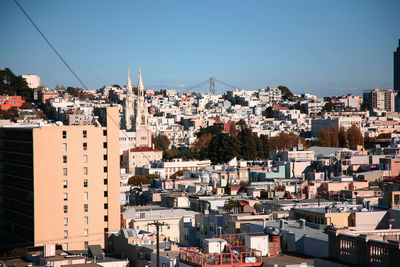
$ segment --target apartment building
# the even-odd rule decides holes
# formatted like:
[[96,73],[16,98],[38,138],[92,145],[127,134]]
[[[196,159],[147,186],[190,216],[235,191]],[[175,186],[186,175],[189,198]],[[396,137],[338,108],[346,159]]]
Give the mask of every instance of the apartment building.
[[22,77],[23,78],[26,80],[28,87],[32,88],[33,89],[39,87],[40,85],[41,80],[39,76],[31,74],[23,74]]
[[329,129],[327,130],[332,130],[334,126],[343,127],[347,130],[349,128],[354,124],[358,127],[361,128],[362,124],[363,121],[361,117],[355,116],[340,116],[336,117],[332,117],[317,119],[313,119],[311,122],[311,134],[313,137],[317,137],[321,129],[324,128]]
[[367,107],[371,110],[375,109],[383,111],[394,112],[395,110],[395,99],[397,95],[397,91],[395,91],[391,89],[384,90],[378,89],[372,89],[374,90],[366,91],[363,93],[363,97],[366,102]]
[[96,125],[74,126],[40,125],[12,125],[0,127],[0,240],[1,244],[20,246],[32,245],[37,246],[48,244],[61,244],[65,250],[78,250],[85,249],[90,245],[98,244],[105,248],[105,232],[118,231],[120,227],[119,184],[119,150],[118,135],[119,131],[118,118],[119,114],[117,106],[95,110],[100,122]]

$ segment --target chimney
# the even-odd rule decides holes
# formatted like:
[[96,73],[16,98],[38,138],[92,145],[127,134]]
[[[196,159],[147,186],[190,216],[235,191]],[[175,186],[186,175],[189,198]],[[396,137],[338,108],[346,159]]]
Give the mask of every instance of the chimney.
[[280,230],[284,229],[284,221],[285,220],[281,219],[279,221],[279,229],[282,229]]
[[299,220],[300,224],[300,229],[305,229],[306,220],[305,219],[301,219]]
[[389,228],[390,229],[392,229],[394,223],[394,219],[392,218],[388,220]]
[[326,207],[325,208],[325,213],[330,213],[330,207],[328,206]]

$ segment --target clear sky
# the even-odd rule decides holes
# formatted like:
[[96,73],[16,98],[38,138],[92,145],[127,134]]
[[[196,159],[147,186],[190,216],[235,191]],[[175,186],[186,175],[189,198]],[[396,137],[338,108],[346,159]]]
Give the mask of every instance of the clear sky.
[[[312,0],[296,1],[278,0],[274,1],[260,0],[157,0],[127,1],[73,0],[18,0],[39,27],[90,89],[97,89],[104,85],[125,84],[127,68],[131,67],[132,81],[137,82],[137,69],[141,64],[145,87],[155,89],[188,87],[200,83],[212,75],[224,82],[248,89],[257,89],[271,86],[286,85],[295,93],[312,93],[320,96],[352,93],[359,94],[366,88],[393,88],[393,53],[400,37],[400,0]],[[16,74],[30,73],[39,75],[44,85],[54,88],[56,84],[67,86],[81,86],[66,68],[18,8],[13,0],[0,0],[0,69],[8,67]]]

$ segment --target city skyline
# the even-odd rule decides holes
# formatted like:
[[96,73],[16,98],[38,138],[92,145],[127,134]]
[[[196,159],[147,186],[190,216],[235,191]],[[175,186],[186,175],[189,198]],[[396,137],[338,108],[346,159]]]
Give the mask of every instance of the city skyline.
[[[117,84],[124,85],[126,69],[130,67],[133,72],[137,72],[138,66],[143,66],[143,75],[146,80],[146,88],[168,88],[183,89],[195,85],[211,76],[244,89],[255,89],[285,85],[295,93],[311,93],[320,96],[330,95],[333,91],[343,94],[351,93],[360,95],[363,90],[375,88],[393,88],[393,53],[397,47],[400,31],[400,19],[396,16],[400,3],[396,1],[386,1],[384,6],[376,1],[354,1],[350,3],[344,1],[324,2],[312,1],[297,3],[288,1],[259,3],[253,2],[244,4],[237,1],[191,3],[180,1],[166,2],[123,2],[117,6],[106,2],[79,2],[19,1],[39,27],[90,89],[97,89],[104,85]],[[41,76],[44,84],[52,88],[58,85],[82,87],[56,56],[21,12],[13,1],[2,1],[0,5],[1,23],[6,26],[3,35],[11,37],[0,40],[0,68],[8,67],[18,74],[32,73]]]

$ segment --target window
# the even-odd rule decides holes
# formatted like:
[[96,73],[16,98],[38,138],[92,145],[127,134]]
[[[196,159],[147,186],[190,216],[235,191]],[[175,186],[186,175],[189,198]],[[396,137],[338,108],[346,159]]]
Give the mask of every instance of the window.
[[66,230],[64,230],[64,238],[68,238],[68,231]]
[[64,205],[64,213],[68,213],[68,206],[66,205]]
[[84,204],[84,212],[88,212],[88,204]]
[[84,219],[84,224],[87,225],[88,225],[88,216],[85,216]]
[[68,224],[68,218],[64,218],[64,226],[67,226]]
[[64,201],[67,201],[68,199],[68,193],[64,193],[63,196]]
[[84,229],[84,237],[87,237],[88,235],[88,229]]
[[394,194],[394,201],[395,205],[396,205],[400,204],[400,195],[396,194],[395,196]]
[[63,188],[67,188],[68,186],[67,180],[64,180],[63,183]]
[[104,217],[104,221],[107,222],[108,220],[108,216],[106,214]]
[[83,163],[88,163],[88,155],[83,155]]
[[66,131],[62,131],[62,138],[65,139],[67,138],[67,132]]
[[63,168],[63,176],[67,176],[67,168]]
[[108,203],[104,203],[104,209],[108,209]]
[[107,167],[104,167],[104,172],[107,173],[108,169]]
[[88,175],[88,168],[86,167],[83,168],[83,173],[84,175]]
[[87,249],[88,249],[88,245],[89,247],[88,241],[85,241],[84,244],[84,248]]
[[87,150],[87,143],[83,143],[83,150]]
[[104,179],[104,185],[107,185],[108,184],[108,180],[106,179]]
[[83,138],[87,138],[87,131],[85,130],[83,130]]
[[84,192],[84,200],[88,200],[88,192]]
[[103,136],[107,136],[107,130],[103,130]]
[[107,154],[104,154],[103,157],[104,160],[107,160]]
[[104,197],[108,197],[108,191],[104,191]]
[[103,148],[107,148],[107,142],[103,142]]
[[65,153],[67,150],[67,143],[63,143],[62,145],[62,149]]
[[104,228],[104,232],[108,232],[108,228]]
[[65,155],[63,155],[63,163],[67,163],[67,156]]
[[84,187],[88,187],[88,180],[86,178],[84,181]]

